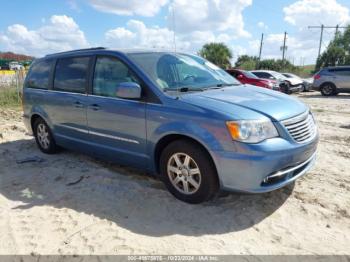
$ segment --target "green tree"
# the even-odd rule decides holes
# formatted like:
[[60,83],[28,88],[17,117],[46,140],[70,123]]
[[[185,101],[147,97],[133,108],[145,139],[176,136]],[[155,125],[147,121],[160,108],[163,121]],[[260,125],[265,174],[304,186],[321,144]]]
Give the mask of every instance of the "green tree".
[[232,58],[232,53],[230,49],[223,43],[209,43],[204,45],[198,53],[200,56],[206,59],[220,67],[224,69],[231,67],[231,65],[230,61]]
[[245,55],[239,56],[235,64],[235,67],[238,68],[245,70],[263,69],[268,70],[281,71],[285,71],[294,72],[298,71],[298,68],[292,64],[287,60],[282,61],[284,60],[279,59],[275,60],[276,59],[267,59],[259,61],[258,57]]
[[321,55],[317,61],[316,68],[317,70],[324,67],[331,66],[337,66],[346,65],[350,64],[350,24],[346,29],[344,33],[342,33],[338,32],[335,37],[329,44],[327,48]]
[[245,70],[253,70],[257,68],[258,58],[259,57],[244,55],[240,56],[239,56],[235,64],[235,67],[238,68]]

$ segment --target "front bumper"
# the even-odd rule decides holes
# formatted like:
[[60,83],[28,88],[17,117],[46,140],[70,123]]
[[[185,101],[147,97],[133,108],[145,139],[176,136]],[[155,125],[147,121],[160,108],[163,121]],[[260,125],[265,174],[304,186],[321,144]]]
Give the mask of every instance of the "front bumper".
[[295,166],[284,169],[269,175],[263,180],[262,185],[263,187],[267,187],[270,190],[272,190],[280,188],[294,181],[305,174],[306,174],[306,172],[312,168],[315,163],[316,159],[316,151],[310,158],[303,162]]
[[294,85],[296,86],[290,85],[289,90],[291,92],[298,92],[302,91],[303,87],[303,85],[302,84],[298,85]]
[[243,153],[231,152],[213,152],[214,160],[216,164],[221,186],[222,189],[230,191],[253,193],[262,193],[272,191],[285,186],[291,183],[308,172],[314,164],[316,159],[316,152],[318,141],[318,135],[313,140],[306,144],[299,144],[288,141],[282,138],[271,139],[259,144],[254,145],[240,144],[241,148],[237,151]]

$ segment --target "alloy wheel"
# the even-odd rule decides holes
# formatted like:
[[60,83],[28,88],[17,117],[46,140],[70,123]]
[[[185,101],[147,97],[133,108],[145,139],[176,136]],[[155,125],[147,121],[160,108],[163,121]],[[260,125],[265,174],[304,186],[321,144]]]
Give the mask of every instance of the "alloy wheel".
[[50,141],[48,128],[47,128],[45,124],[41,123],[37,126],[37,135],[38,141],[40,145],[43,149],[48,149],[50,145]]
[[333,92],[333,87],[330,85],[324,85],[322,89],[325,95],[331,95]]
[[184,194],[189,195],[196,193],[200,187],[201,183],[201,173],[199,168],[196,162],[188,155],[184,153],[174,153],[170,158],[168,162],[167,169],[168,176],[173,186],[180,192]]

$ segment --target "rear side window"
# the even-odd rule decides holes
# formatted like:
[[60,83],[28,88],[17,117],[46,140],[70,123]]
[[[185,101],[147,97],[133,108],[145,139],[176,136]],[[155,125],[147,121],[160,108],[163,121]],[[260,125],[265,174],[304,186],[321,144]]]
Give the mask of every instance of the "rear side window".
[[350,76],[350,68],[336,68],[334,69],[329,69],[329,71],[336,75],[343,76]]
[[71,92],[76,93],[85,93],[86,89],[87,81],[88,69],[89,65],[90,57],[75,57],[73,58],[67,58],[59,59],[57,62],[55,71],[54,88],[56,90]]
[[330,71],[327,69],[323,69],[317,73],[316,72],[316,76],[317,74],[322,75],[330,75]]
[[47,89],[48,89],[49,83],[49,79],[52,65],[52,61],[41,61],[33,64],[29,73],[27,77],[26,83],[26,87],[28,88]]
[[275,77],[273,77],[269,74],[264,72],[253,72],[253,75],[254,73],[257,77],[266,79],[273,78]]

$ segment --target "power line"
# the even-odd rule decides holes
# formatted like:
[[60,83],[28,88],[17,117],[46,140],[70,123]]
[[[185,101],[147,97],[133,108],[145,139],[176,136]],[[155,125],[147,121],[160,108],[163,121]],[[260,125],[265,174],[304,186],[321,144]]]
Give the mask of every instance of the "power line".
[[336,29],[336,36],[337,34],[339,29],[342,28],[347,28],[344,26],[338,26],[340,25],[332,26],[326,26],[322,24],[321,26],[308,26],[308,29],[314,28],[321,29],[320,38],[319,48],[318,55],[318,59],[319,59],[321,52],[323,36],[324,29],[328,28],[332,29]]

